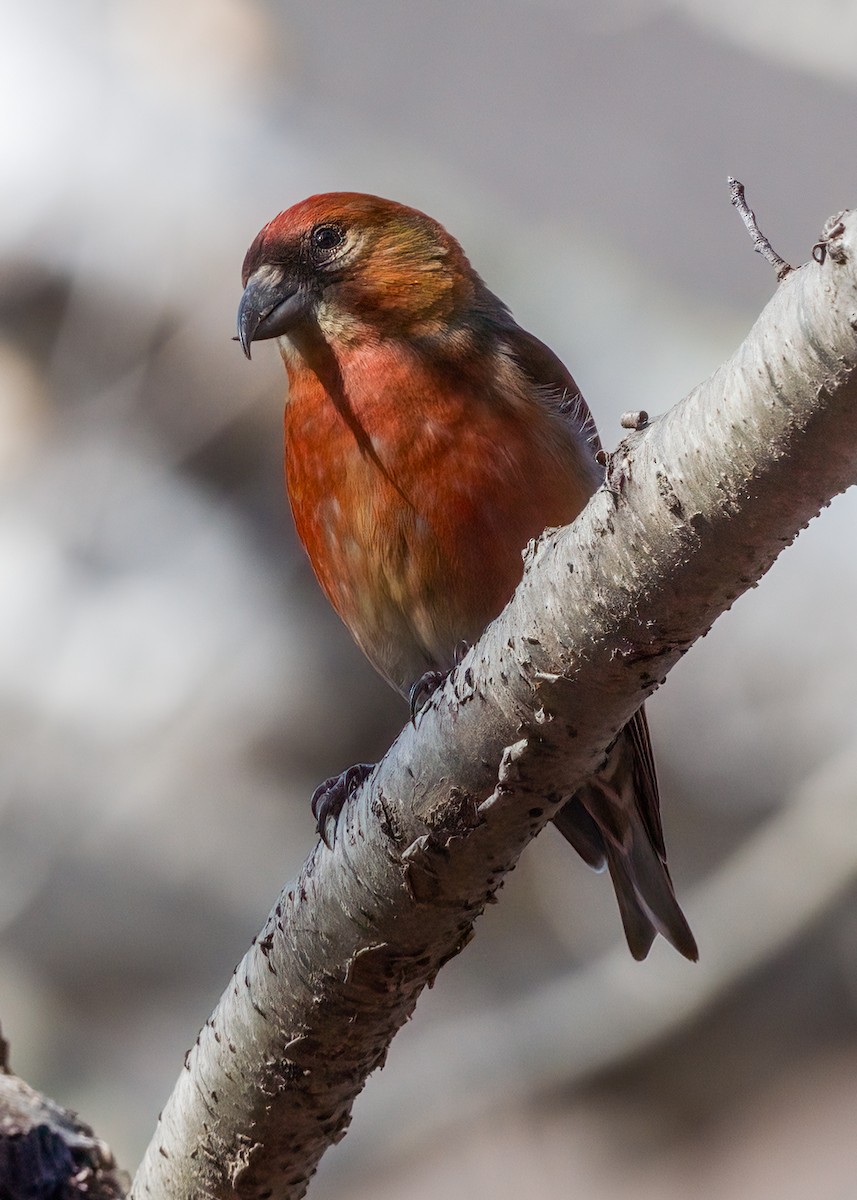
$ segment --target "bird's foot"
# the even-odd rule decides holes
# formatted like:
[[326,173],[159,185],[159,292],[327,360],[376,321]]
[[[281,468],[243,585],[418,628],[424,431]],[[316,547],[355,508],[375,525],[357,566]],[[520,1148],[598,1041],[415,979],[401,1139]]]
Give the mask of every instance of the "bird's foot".
[[[449,675],[450,671],[429,670],[417,679],[410,689],[409,698],[411,722],[415,723],[416,715],[437,689]],[[470,644],[464,640],[460,640],[453,651],[454,668],[460,664],[470,648]]]
[[[316,822],[318,834],[328,848],[332,848],[339,816],[345,804],[351,796],[368,777],[374,768],[374,764],[357,763],[340,774],[329,778],[316,788],[311,799],[311,810]],[[328,826],[332,820],[333,826],[328,837]]]

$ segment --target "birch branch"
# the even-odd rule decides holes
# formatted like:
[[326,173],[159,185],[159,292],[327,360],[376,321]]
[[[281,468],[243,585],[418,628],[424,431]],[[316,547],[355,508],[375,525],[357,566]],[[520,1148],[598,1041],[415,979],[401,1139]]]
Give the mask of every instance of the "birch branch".
[[476,919],[528,842],[597,763],[612,737],[682,655],[743,590],[753,586],[796,534],[832,497],[857,480],[857,214],[847,214],[825,241],[825,254],[788,275],[735,356],[670,412],[626,439],[608,461],[607,481],[572,528],[547,533],[528,553],[524,579],[511,602],[420,716],[415,729],[408,725],[343,815],[334,849],[316,845],[295,882],[287,886],[190,1053],[131,1190],[136,1198],[299,1197],[326,1147],[344,1135],[354,1098],[439,968],[468,942]]
[[787,801],[713,873],[682,899],[692,928],[706,948],[699,963],[691,967],[665,945],[652,947],[658,970],[641,971],[621,942],[583,969],[574,970],[518,1001],[447,1020],[397,1058],[390,1077],[360,1102],[361,1136],[367,1123],[373,1132],[362,1140],[374,1154],[383,1131],[394,1131],[384,1141],[389,1157],[400,1156],[493,1111],[550,1094],[553,1088],[569,1089],[652,1048],[706,1011],[750,974],[772,960],[852,891],[857,881],[857,839],[842,834],[857,824],[857,745],[850,740],[797,787]]

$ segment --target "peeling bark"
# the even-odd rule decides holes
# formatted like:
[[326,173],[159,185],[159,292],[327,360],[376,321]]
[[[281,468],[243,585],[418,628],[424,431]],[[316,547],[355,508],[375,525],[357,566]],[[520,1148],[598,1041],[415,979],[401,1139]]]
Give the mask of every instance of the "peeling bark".
[[295,882],[286,888],[190,1052],[131,1191],[138,1198],[301,1197],[324,1149],[345,1134],[353,1100],[440,967],[469,941],[475,921],[521,853],[571,791],[597,766],[611,738],[687,649],[742,592],[753,585],[819,509],[857,477],[857,215],[847,214],[817,259],[790,273],[735,356],[665,416],[631,433],[608,460],[605,484],[571,528],[549,532],[527,550],[525,576],[512,601],[411,726],[407,726],[342,816],[333,850],[317,844]]

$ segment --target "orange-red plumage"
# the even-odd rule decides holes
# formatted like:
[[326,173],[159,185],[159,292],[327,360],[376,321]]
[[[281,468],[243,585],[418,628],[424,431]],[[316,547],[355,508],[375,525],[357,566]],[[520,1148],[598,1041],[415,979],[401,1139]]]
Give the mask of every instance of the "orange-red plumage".
[[367,353],[348,349],[338,358],[342,392],[335,404],[311,366],[293,368],[285,418],[287,479],[297,528],[325,592],[374,665],[404,694],[423,671],[451,666],[453,647],[463,639],[473,641],[510,598],[522,572],[521,549],[548,525],[565,525],[580,511],[592,488],[581,483],[579,465],[568,452],[563,416],[531,401],[516,404],[467,378],[448,380],[428,362],[384,343]]
[[[522,550],[530,538],[574,519],[600,481],[594,424],[571,376],[549,349],[520,327],[473,270],[457,242],[425,214],[377,197],[340,193],[313,197],[279,215],[261,231],[246,257],[238,333],[248,354],[251,341],[277,336],[290,381],[285,415],[286,479],[296,526],[324,591],[373,665],[405,696],[424,672],[449,669],[460,641],[473,641],[510,598],[522,574]],[[555,823],[589,863],[609,865],[631,950],[643,958],[658,931],[689,957],[696,957],[695,943],[673,895],[665,863],[653,763],[642,711],[618,739],[603,770],[567,804]]]

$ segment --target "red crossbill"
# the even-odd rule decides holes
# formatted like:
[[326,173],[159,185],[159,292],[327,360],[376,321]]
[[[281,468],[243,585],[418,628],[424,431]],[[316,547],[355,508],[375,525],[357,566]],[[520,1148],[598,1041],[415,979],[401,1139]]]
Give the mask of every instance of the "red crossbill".
[[[280,214],[262,229],[245,256],[238,333],[246,354],[254,341],[276,337],[289,378],[285,420],[285,472],[294,522],[322,588],[370,662],[405,697],[454,664],[456,647],[475,640],[509,600],[522,575],[522,549],[546,528],[570,524],[602,481],[595,423],[572,377],[550,349],[516,323],[506,306],[488,290],[459,245],[440,224],[414,209],[369,195],[338,193],[311,197]],[[655,769],[642,708],[617,737],[601,770],[572,796],[553,821],[590,866],[610,870],[631,954],[642,960],[658,932],[688,959],[697,959],[696,943],[675,898],[666,863]],[[314,806],[321,833],[362,771],[353,770],[316,795]]]

